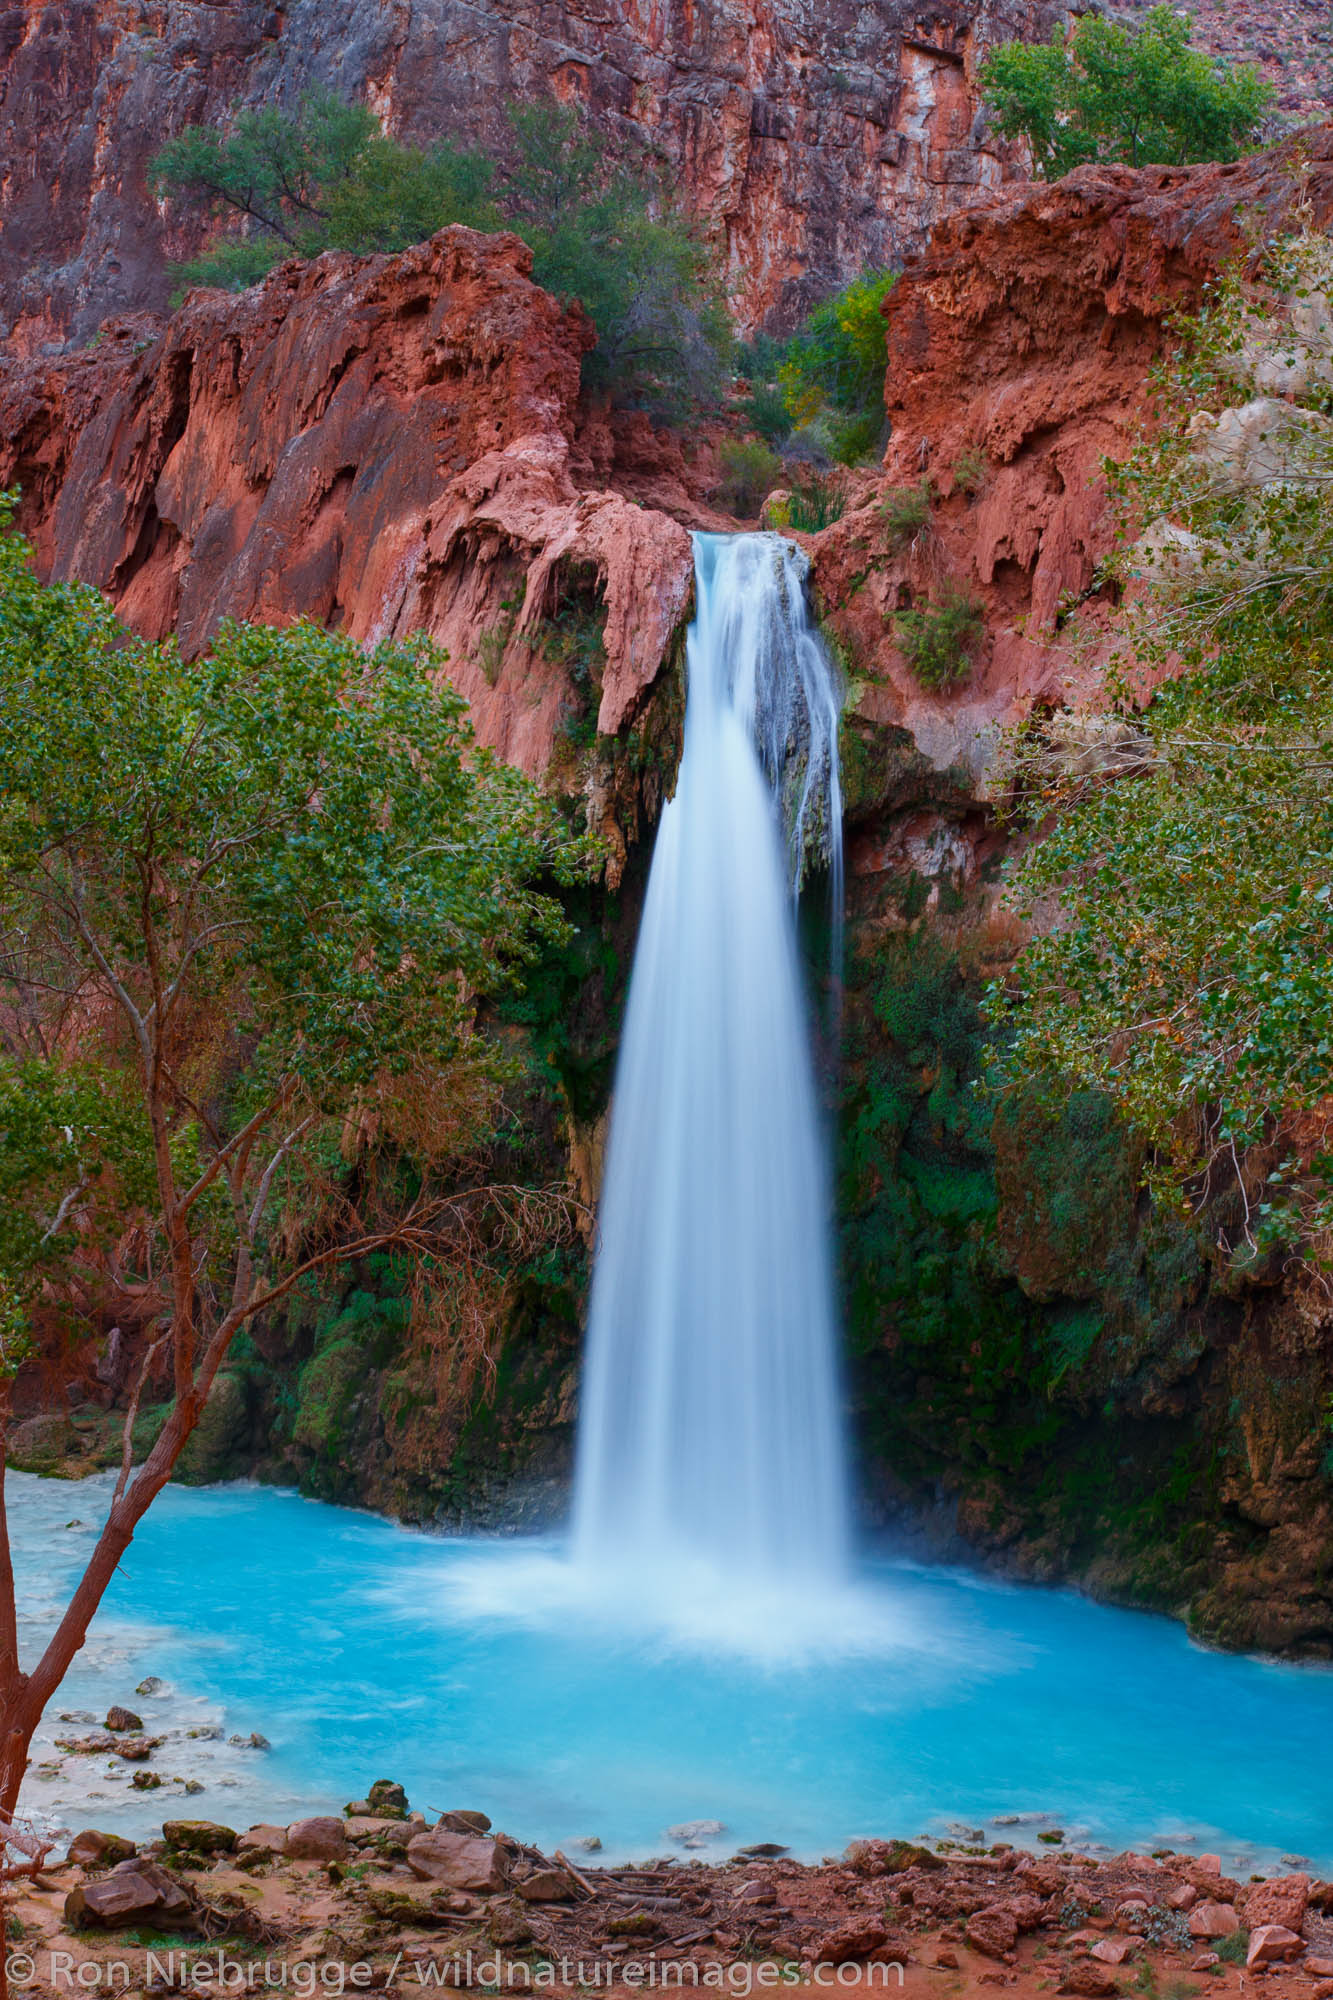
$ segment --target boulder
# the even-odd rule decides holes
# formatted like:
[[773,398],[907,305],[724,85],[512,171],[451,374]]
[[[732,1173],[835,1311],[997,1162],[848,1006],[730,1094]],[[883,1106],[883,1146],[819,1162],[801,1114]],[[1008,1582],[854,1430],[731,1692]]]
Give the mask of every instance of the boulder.
[[181,1853],[208,1855],[235,1852],[238,1845],[238,1835],[233,1829],[209,1820],[174,1820],[163,1823],[162,1832],[167,1845]]
[[405,1819],[408,1811],[408,1800],[404,1788],[396,1782],[386,1779],[381,1779],[374,1782],[369,1789],[367,1799],[372,1814],[385,1818]]
[[119,1734],[104,1730],[76,1738],[56,1738],[57,1747],[71,1754],[88,1755],[115,1754],[127,1761],[146,1761],[154,1750],[160,1746],[164,1739],[135,1733]]
[[291,1824],[287,1829],[285,1852],[288,1858],[325,1862],[342,1860],[346,1855],[348,1843],[343,1821],[329,1816],[319,1816]]
[[673,1844],[691,1850],[700,1848],[721,1837],[727,1830],[722,1821],[702,1819],[694,1821],[679,1823],[665,1829],[664,1837]]
[[1308,1976],[1318,1979],[1333,1979],[1333,1955],[1325,1954],[1312,1954],[1305,1959],[1303,1969]]
[[885,1944],[888,1934],[884,1925],[872,1918],[853,1918],[821,1938],[813,1954],[817,1963],[837,1965],[865,1960],[873,1952]]
[[7,1441],[7,1461],[11,1469],[38,1474],[49,1473],[74,1449],[75,1437],[73,1428],[66,1416],[52,1413],[33,1416],[19,1423],[10,1431]]
[[408,1841],[414,1834],[412,1828],[403,1820],[378,1816],[358,1816],[344,1819],[344,1828],[348,1841],[354,1846],[372,1846],[384,1853],[405,1854]]
[[1111,1968],[1088,1958],[1077,1962],[1067,1969],[1057,1989],[1060,1994],[1083,1996],[1083,2000],[1109,2000],[1109,1996],[1117,1995],[1121,1988]]
[[503,1898],[493,1906],[487,1918],[486,1931],[489,1942],[499,1948],[521,1949],[533,1941],[534,1935],[532,1923],[521,1905],[513,1898]]
[[137,1851],[134,1843],[117,1835],[90,1829],[78,1833],[70,1843],[66,1858],[67,1862],[87,1867],[109,1867],[134,1857]]
[[846,1850],[846,1861],[860,1874],[871,1878],[904,1873],[913,1868],[937,1871],[945,1867],[944,1859],[932,1850],[904,1840],[859,1839],[850,1842]]
[[971,1947],[989,1957],[1003,1959],[1013,1952],[1017,1941],[1019,1926],[1014,1910],[1006,1904],[992,1904],[976,1912],[968,1918],[965,1930],[966,1940]]
[[438,1826],[433,1830],[416,1835],[408,1843],[406,1859],[410,1868],[421,1879],[439,1882],[453,1888],[494,1893],[505,1886],[508,1870],[505,1854],[498,1842],[478,1835],[451,1831]]
[[1199,1890],[1191,1883],[1183,1883],[1167,1891],[1166,1902],[1168,1909],[1181,1913],[1188,1912],[1198,1900]]
[[1102,1938],[1091,1947],[1090,1954],[1091,1958],[1109,1966],[1120,1966],[1129,1954],[1130,1946],[1123,1940]]
[[1246,1960],[1247,1969],[1295,1959],[1301,1955],[1304,1949],[1303,1941],[1298,1933],[1283,1925],[1272,1923],[1258,1926],[1251,1931]]
[[573,1901],[576,1895],[575,1886],[571,1878],[561,1869],[539,1869],[514,1884],[520,1898],[528,1903]]
[[1299,1933],[1304,1922],[1310,1898],[1311,1878],[1302,1872],[1274,1878],[1252,1886],[1244,1898],[1243,1909],[1245,1921],[1251,1931],[1263,1926],[1279,1925]]
[[105,1718],[104,1726],[109,1732],[142,1732],[144,1728],[143,1720],[138,1714],[122,1706],[113,1706],[108,1711]]
[[1195,1905],[1188,1914],[1187,1922],[1191,1937],[1203,1940],[1208,1940],[1234,1935],[1240,1927],[1237,1912],[1232,1905],[1206,1900]]
[[105,1877],[73,1888],[65,1899],[65,1921],[75,1928],[122,1928],[149,1918],[179,1922],[188,1916],[192,1907],[190,1895],[176,1879],[156,1864],[137,1857],[120,1863]]
[[[485,1834],[491,1832],[492,1822],[486,1814],[476,1811],[460,1809],[442,1813],[437,1823],[440,1829],[465,1834]],[[415,1821],[420,1815],[409,1815]]]

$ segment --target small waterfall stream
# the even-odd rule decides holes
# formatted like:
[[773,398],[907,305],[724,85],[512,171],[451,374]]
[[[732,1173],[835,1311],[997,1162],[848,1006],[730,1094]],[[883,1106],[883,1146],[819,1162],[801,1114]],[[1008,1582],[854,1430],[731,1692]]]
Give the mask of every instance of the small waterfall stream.
[[661,816],[635,958],[614,1098],[585,1365],[575,1498],[575,1557],[656,1574],[701,1563],[747,1583],[835,1582],[846,1570],[848,1534],[830,1261],[827,1174],[795,936],[795,892],[811,851],[827,859],[841,911],[841,815],[836,747],[841,691],[804,602],[805,557],[775,534],[695,535],[696,616],[687,638],[687,705],[678,789]]

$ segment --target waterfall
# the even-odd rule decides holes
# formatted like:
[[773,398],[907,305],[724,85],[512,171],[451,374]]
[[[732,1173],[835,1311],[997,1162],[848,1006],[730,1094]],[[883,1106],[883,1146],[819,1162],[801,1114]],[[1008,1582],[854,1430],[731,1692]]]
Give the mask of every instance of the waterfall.
[[780,1584],[836,1580],[845,1567],[848,1541],[830,1262],[827,1176],[796,942],[794,897],[810,854],[827,860],[841,910],[841,814],[836,746],[841,690],[805,606],[805,556],[774,534],[695,535],[696,615],[687,638],[687,704],[678,788],[661,815],[635,958],[615,1089],[585,1361],[575,1497],[575,1554],[585,1563],[628,1565],[642,1575],[702,1561],[733,1577]]

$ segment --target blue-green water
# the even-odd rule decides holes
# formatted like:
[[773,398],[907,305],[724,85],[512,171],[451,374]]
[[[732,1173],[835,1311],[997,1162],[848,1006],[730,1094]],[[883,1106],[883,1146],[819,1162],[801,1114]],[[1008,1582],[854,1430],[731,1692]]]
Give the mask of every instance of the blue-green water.
[[[719,1605],[707,1577],[674,1578],[672,1615],[650,1616],[651,1580],[626,1576],[594,1587],[572,1570],[560,1543],[446,1541],[281,1491],[242,1485],[206,1490],[168,1488],[142,1526],[55,1711],[101,1713],[126,1699],[167,1739],[153,1768],[205,1784],[188,1809],[241,1824],[343,1805],[379,1776],[397,1777],[422,1809],[481,1808],[503,1827],[548,1847],[596,1833],[611,1856],[669,1852],[665,1828],[691,1819],[723,1822],[716,1850],[776,1839],[806,1858],[838,1851],[852,1837],[1008,1826],[1008,1814],[1047,1815],[1084,1846],[1192,1845],[1259,1868],[1291,1853],[1333,1870],[1333,1672],[1207,1653],[1170,1621],[1099,1607],[1076,1596],[887,1559],[866,1561],[856,1590],[819,1602],[726,1590]],[[8,1490],[30,1646],[52,1619],[107,1503],[106,1479],[73,1485],[11,1475]],[[58,1823],[145,1829],[182,1808],[179,1783],[142,1795],[104,1759],[53,1756],[51,1738],[71,1731],[51,1714],[27,1803]],[[204,1725],[269,1737],[272,1750],[234,1749],[184,1733]],[[169,1684],[158,1696],[132,1694],[148,1674]]]

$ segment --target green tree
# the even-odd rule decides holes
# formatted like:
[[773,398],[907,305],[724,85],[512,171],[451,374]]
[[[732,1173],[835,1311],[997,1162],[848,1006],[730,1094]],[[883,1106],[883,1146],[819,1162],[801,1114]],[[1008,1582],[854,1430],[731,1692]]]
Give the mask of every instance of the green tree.
[[1165,4],[1151,8],[1139,26],[1122,25],[1099,14],[1084,14],[1067,34],[1046,45],[1011,42],[995,49],[982,67],[982,80],[997,129],[1005,138],[1026,140],[1038,175],[1054,179],[1087,161],[1177,165],[1191,162],[1231,160],[1259,141],[1273,93],[1256,66],[1218,67],[1207,54],[1191,46],[1192,21]]
[[[1057,1097],[1087,1086],[1106,1092],[1151,1144],[1151,1178],[1195,1203],[1228,1191],[1236,1219],[1231,1241],[1242,1259],[1269,1243],[1324,1232],[1333,1220],[1328,1105],[1333,1083],[1333,794],[1327,781],[1333,747],[1333,431],[1326,409],[1333,372],[1333,256],[1326,236],[1309,232],[1273,252],[1261,292],[1233,273],[1183,331],[1182,347],[1156,380],[1159,423],[1118,475],[1123,544],[1111,570],[1130,594],[1126,656],[1115,714],[1058,716],[1028,732],[1016,765],[1031,825],[1055,824],[1017,866],[1013,888],[1023,910],[1056,907],[1054,926],[1025,950],[996,1012],[1013,1038],[1001,1066],[1011,1079],[1043,1079]],[[1144,710],[1145,693],[1161,675],[1174,675]]]
[[890,271],[867,271],[816,308],[790,343],[779,370],[788,412],[797,423],[807,421],[827,405],[848,413],[873,412],[882,427],[884,379],[887,362],[882,304],[896,278]]
[[245,217],[245,234],[225,239],[177,272],[183,282],[240,288],[254,282],[287,255],[312,256],[330,247],[363,253],[399,251],[455,221],[482,228],[497,226],[497,212],[490,193],[494,169],[483,155],[442,144],[424,152],[385,137],[372,113],[323,91],[303,96],[290,114],[272,106],[237,114],[226,131],[209,126],[190,126],[158,151],[150,170],[158,190],[214,215]]
[[712,250],[687,212],[672,198],[663,177],[645,154],[613,162],[590,134],[579,113],[550,103],[510,110],[518,157],[507,179],[506,208],[513,225],[533,247],[535,280],[553,293],[578,299],[596,326],[598,344],[585,361],[585,381],[620,401],[674,414],[718,399],[733,352],[733,336]]
[[[318,1269],[391,1246],[454,1274],[497,1242],[569,1222],[563,1192],[449,1185],[434,1173],[447,1132],[476,1131],[508,1067],[476,1022],[479,1001],[514,984],[536,952],[567,934],[558,904],[533,884],[582,873],[588,854],[531,783],[480,749],[428,643],[386,644],[367,657],[347,639],[300,623],[281,631],[224,625],[207,657],[193,661],[127,634],[99,594],[80,586],[40,587],[18,537],[0,532],[0,1174],[0,1284],[7,1342],[0,1384],[0,1442],[9,1420],[8,1380],[23,1354],[23,1320],[118,1224],[141,1244],[138,1282],[157,1288],[162,1306],[141,1345],[110,1512],[63,1619],[31,1672],[21,1671],[0,1483],[0,1818],[13,1813],[33,1728],[79,1647],[116,1564],[195,1427],[234,1335]],[[368,1141],[340,1198],[299,1201],[357,1129],[408,1135],[381,1168]],[[159,1366],[170,1372],[175,1401],[143,1466],[132,1469],[132,1434],[140,1392]]]
[[887,361],[883,302],[895,280],[893,273],[870,270],[818,305],[795,332],[783,340],[761,335],[738,352],[739,363],[753,384],[747,413],[752,426],[769,444],[780,445],[797,429],[804,431],[835,460],[853,465],[875,455],[885,430],[884,383]]

